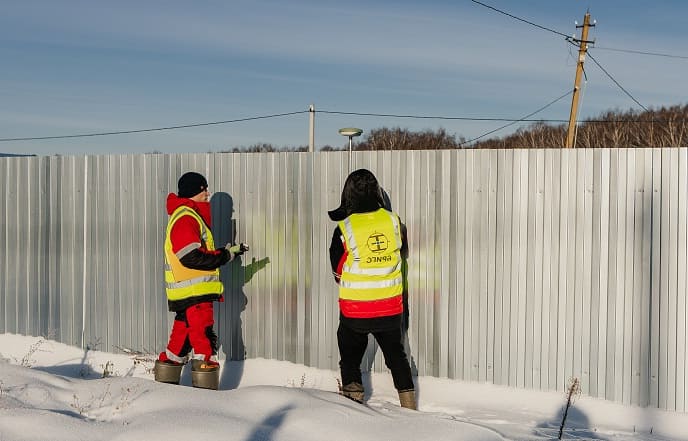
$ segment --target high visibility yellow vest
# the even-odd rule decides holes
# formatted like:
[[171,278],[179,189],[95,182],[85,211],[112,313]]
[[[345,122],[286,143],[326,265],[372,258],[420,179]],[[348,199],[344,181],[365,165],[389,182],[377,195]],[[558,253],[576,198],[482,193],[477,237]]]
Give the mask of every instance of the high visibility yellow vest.
[[177,256],[172,250],[172,246],[170,234],[173,226],[182,216],[188,215],[193,217],[198,222],[203,242],[202,246],[209,250],[214,250],[214,243],[211,231],[197,212],[189,207],[180,205],[171,215],[168,223],[164,248],[165,254],[165,274],[166,292],[168,300],[175,301],[210,294],[222,294],[225,288],[220,280],[219,268],[214,270],[200,270],[187,268],[182,264]]
[[342,268],[339,289],[340,308],[344,316],[356,318],[378,317],[398,314],[403,311],[402,301],[403,281],[401,268],[402,262],[400,251],[402,244],[400,222],[397,215],[382,208],[374,212],[352,214],[338,224],[343,236],[347,256]]

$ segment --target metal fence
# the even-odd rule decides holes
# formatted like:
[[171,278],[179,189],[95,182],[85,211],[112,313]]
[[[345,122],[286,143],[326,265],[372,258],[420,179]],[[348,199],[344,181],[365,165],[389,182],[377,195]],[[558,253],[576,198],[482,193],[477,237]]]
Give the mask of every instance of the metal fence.
[[[113,350],[119,347],[156,352],[165,347],[173,315],[167,311],[163,283],[163,244],[166,221],[165,201],[182,172],[195,170],[209,177],[216,243],[246,241],[252,251],[221,269],[227,301],[218,305],[216,327],[222,346],[221,356],[237,359],[262,357],[336,369],[337,291],[330,272],[328,248],[334,226],[325,213],[339,204],[341,189],[350,168],[368,168],[376,174],[409,231],[410,351],[418,374],[546,390],[561,390],[571,376],[578,376],[586,395],[631,404],[688,412],[687,290],[688,232],[688,158],[686,149],[631,149],[354,152],[350,164],[348,152],[205,154],[0,158],[1,206],[5,210],[0,232],[0,332],[50,336],[63,343]],[[376,369],[385,369],[379,351],[374,357]]]

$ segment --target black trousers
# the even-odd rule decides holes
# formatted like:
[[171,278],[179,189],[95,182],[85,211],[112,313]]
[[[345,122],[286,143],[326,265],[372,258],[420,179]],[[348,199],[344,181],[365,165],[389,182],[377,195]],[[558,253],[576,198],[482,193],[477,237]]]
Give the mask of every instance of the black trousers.
[[368,332],[352,328],[340,321],[337,334],[340,357],[340,368],[342,379],[342,384],[346,385],[353,382],[362,383],[362,375],[360,367],[368,342],[368,334],[372,333],[383,354],[386,366],[390,369],[395,387],[398,391],[414,389],[413,379],[409,362],[403,346],[401,327],[385,330],[372,331]]

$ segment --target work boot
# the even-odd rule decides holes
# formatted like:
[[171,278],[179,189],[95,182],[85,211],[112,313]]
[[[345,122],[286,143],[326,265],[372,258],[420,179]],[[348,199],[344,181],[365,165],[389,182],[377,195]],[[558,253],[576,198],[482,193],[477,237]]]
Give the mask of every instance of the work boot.
[[179,384],[183,364],[168,359],[163,361],[159,360],[155,360],[154,371],[154,377],[155,381],[173,384]]
[[193,387],[217,390],[219,386],[219,363],[215,361],[198,360],[194,359],[192,362],[192,383]]
[[413,410],[417,410],[416,401],[415,390],[411,389],[409,390],[399,391],[398,393],[401,407]]
[[364,403],[364,388],[362,384],[356,382],[352,382],[342,387],[340,391],[342,395],[352,400],[360,403]]

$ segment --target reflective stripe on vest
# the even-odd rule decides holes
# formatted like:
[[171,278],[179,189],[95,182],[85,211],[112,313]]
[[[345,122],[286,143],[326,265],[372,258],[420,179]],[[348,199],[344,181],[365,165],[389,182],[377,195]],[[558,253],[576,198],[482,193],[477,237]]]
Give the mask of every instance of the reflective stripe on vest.
[[[380,209],[374,212],[352,214],[338,224],[344,238],[344,244],[347,251],[347,258],[343,265],[339,289],[340,307],[344,315],[361,317],[371,317],[402,313],[401,298],[403,287],[403,280],[401,272],[401,258],[400,251],[402,243],[399,220],[396,214]],[[376,305],[383,300],[391,300],[399,296],[399,301],[383,302],[387,305],[391,304],[395,305],[391,310],[375,311]]]
[[347,288],[358,289],[367,289],[384,288],[393,287],[404,282],[401,276],[391,280],[359,281],[350,281],[346,280],[340,282],[342,287],[343,286]]
[[209,250],[214,250],[214,243],[211,231],[197,212],[189,207],[181,206],[174,211],[170,217],[166,231],[165,248],[165,274],[166,292],[168,300],[175,301],[210,294],[223,294],[224,288],[219,276],[219,268],[214,270],[198,270],[185,267],[180,261],[178,256],[173,252],[170,234],[173,226],[182,216],[188,215],[192,217],[198,222],[203,243],[199,244]]

